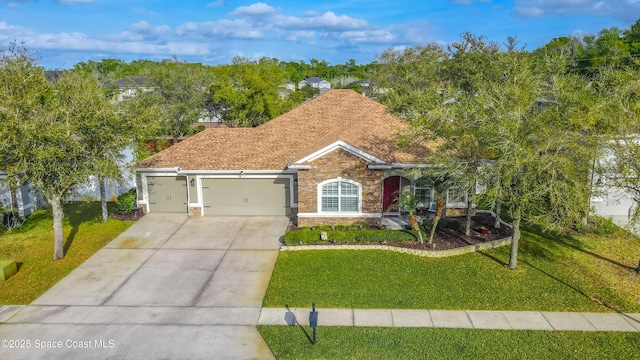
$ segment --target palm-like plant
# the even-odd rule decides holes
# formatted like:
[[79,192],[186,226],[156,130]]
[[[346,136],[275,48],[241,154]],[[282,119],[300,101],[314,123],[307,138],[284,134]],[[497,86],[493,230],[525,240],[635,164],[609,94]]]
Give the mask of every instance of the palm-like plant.
[[408,194],[398,194],[394,201],[393,207],[397,209],[408,213],[408,218],[411,228],[417,232],[420,243],[424,243],[421,229],[419,224],[415,215],[415,210],[418,206],[420,202],[415,196],[416,195],[412,192]]

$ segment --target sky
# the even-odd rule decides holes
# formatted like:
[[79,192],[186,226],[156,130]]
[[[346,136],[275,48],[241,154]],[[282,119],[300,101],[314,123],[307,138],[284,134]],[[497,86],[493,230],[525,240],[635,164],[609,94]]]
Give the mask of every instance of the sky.
[[41,64],[49,69],[71,68],[79,62],[115,58],[127,61],[139,59],[159,60],[174,57],[187,61],[214,65],[228,63],[236,56],[243,56],[251,60],[267,57],[288,61],[326,60],[330,65],[343,64],[354,58],[358,64],[370,63],[383,51],[392,47],[399,49],[432,42],[446,44],[460,39],[461,33],[470,32],[504,45],[507,36],[515,36],[527,50],[534,50],[556,37],[598,33],[602,28],[628,28],[640,18],[640,0],[333,0],[329,1],[277,0],[185,0],[181,1],[153,0],[130,1],[122,0],[0,0],[0,48],[5,48],[13,41],[24,44],[41,57]]

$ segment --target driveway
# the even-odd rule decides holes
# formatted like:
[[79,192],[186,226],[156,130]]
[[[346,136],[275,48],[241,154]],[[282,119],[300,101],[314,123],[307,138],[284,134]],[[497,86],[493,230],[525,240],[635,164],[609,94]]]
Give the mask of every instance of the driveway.
[[0,339],[15,339],[23,349],[0,347],[0,358],[23,359],[60,359],[81,358],[104,359],[272,359],[273,355],[255,328],[259,317],[263,298],[277,257],[280,240],[288,223],[287,217],[212,217],[190,218],[179,214],[152,214],[147,215],[98,252],[70,274],[0,327]]

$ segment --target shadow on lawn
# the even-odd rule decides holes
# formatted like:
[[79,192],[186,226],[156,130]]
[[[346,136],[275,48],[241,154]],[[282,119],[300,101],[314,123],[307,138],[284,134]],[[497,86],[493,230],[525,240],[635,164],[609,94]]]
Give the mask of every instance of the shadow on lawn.
[[307,332],[304,326],[299,323],[296,316],[295,315],[290,309],[288,305],[285,305],[287,312],[285,313],[285,317],[284,319],[287,324],[287,325],[292,326],[297,325],[301,330],[304,334],[310,343],[314,343],[310,336]]
[[79,226],[83,223],[92,223],[101,221],[101,202],[74,202],[64,206],[65,222],[71,225],[71,230],[67,238],[63,247],[64,254],[66,255],[73,242],[79,230]]
[[528,254],[537,257],[543,258],[549,260],[554,260],[557,256],[559,251],[565,251],[572,249],[583,253],[616,266],[620,267],[625,270],[634,270],[634,267],[626,265],[614,260],[588,250],[584,249],[581,241],[569,234],[546,230],[538,225],[528,224],[522,227],[523,237],[531,238],[521,241],[521,249]]
[[[618,313],[622,313],[620,310],[603,300],[592,297],[586,293],[579,287],[573,285],[566,280],[564,280],[526,259],[524,255],[550,261],[554,261],[564,251],[579,251],[627,270],[635,271],[635,268],[605,257],[599,254],[583,249],[580,240],[575,238],[568,234],[564,234],[552,231],[545,231],[542,227],[529,224],[522,228],[523,236],[529,239],[521,240],[518,261],[519,264],[523,264],[541,273],[584,297],[590,301],[594,302]],[[507,267],[508,261],[504,261],[490,252],[484,251],[480,251],[479,253],[501,265]],[[509,256],[509,246],[500,250],[505,252],[507,260]]]

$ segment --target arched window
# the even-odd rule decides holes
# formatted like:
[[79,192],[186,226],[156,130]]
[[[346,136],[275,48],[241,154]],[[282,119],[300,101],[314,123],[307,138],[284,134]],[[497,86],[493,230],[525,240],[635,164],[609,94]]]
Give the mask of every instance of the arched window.
[[318,185],[319,199],[319,207],[321,212],[360,212],[361,202],[361,187],[358,183],[348,180],[329,180]]

